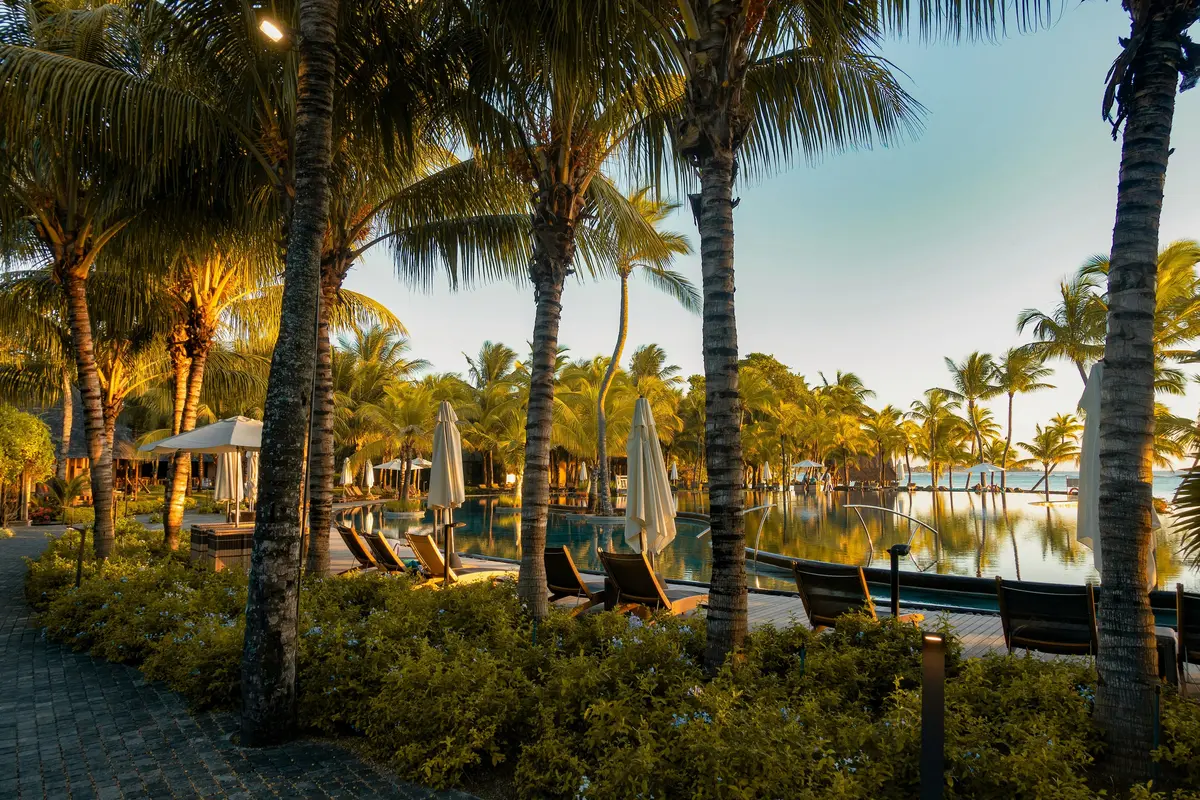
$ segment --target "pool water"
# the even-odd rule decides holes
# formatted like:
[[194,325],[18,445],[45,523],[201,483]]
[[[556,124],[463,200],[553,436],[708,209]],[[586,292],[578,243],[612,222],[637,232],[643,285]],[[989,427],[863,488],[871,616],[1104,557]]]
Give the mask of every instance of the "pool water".
[[[896,542],[910,542],[913,554],[901,568],[947,574],[1067,583],[1097,582],[1089,545],[1076,539],[1076,504],[1059,498],[1047,506],[1040,496],[1021,494],[978,495],[966,492],[898,492],[859,491],[848,493],[747,493],[746,508],[768,505],[772,508],[746,513],[746,545],[792,557],[866,566],[888,566],[887,548]],[[460,552],[519,560],[520,509],[511,507],[512,497],[470,497],[454,518],[466,525],[455,532],[455,544]],[[601,571],[596,549],[626,551],[623,525],[600,525],[550,512],[547,536],[547,546],[566,546],[581,570]],[[706,522],[678,519],[676,540],[657,558],[656,568],[666,578],[706,582],[710,579],[711,546]],[[1156,532],[1156,554],[1160,587],[1170,588],[1180,581],[1190,590],[1200,589],[1200,574],[1177,558],[1178,538],[1170,529],[1169,518],[1163,517],[1164,529]],[[351,516],[352,525],[381,530],[388,538],[401,538],[407,530],[432,531],[430,514],[422,520],[391,520],[373,512],[369,524],[360,509]],[[746,561],[750,586],[768,589],[795,588],[789,574],[771,566],[755,564],[751,553]],[[679,511],[707,511],[705,495],[680,491],[676,499]],[[899,516],[872,510],[848,508],[847,504],[882,506],[916,518],[938,533]]]

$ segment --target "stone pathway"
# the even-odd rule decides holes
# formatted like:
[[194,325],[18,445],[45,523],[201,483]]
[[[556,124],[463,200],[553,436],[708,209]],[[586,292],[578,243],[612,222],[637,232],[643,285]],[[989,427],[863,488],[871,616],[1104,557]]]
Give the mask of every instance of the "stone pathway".
[[459,792],[437,793],[399,781],[387,772],[363,762],[342,747],[318,741],[298,741],[279,747],[256,750],[237,748],[228,738],[237,727],[237,717],[228,713],[190,715],[181,697],[161,686],[147,683],[136,669],[98,660],[45,639],[32,624],[22,591],[25,566],[21,556],[35,557],[45,546],[45,529],[18,529],[15,539],[0,541],[0,792],[1,799],[61,798],[110,800],[117,798],[209,797],[214,798],[400,798],[407,800],[441,798],[469,800],[470,796]]

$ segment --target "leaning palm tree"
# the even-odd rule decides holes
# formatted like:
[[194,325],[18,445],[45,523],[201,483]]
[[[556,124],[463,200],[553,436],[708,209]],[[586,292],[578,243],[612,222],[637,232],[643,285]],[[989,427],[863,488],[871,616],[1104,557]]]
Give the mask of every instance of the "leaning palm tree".
[[976,423],[976,409],[979,401],[990,399],[1000,393],[1000,389],[992,383],[995,367],[991,354],[976,351],[968,355],[960,364],[949,358],[945,358],[945,363],[953,377],[955,388],[945,390],[948,395],[958,401],[966,403],[967,420],[972,429],[973,439],[972,451],[975,455],[982,451],[983,437]]
[[620,298],[618,332],[614,350],[598,391],[596,416],[597,420],[595,494],[597,504],[596,511],[602,516],[611,516],[613,512],[610,488],[607,443],[607,417],[605,404],[608,391],[623,354],[629,321],[628,279],[636,270],[655,286],[675,299],[687,310],[698,313],[701,305],[699,294],[685,277],[669,268],[673,255],[686,255],[692,251],[685,237],[671,232],[658,231],[658,225],[679,206],[650,197],[650,188],[641,188],[630,196],[630,203],[648,224],[658,232],[659,241],[650,249],[644,243],[618,241],[616,268],[620,282]]
[[[1007,397],[1007,422],[1003,457],[997,463],[1006,469],[1009,461],[1008,451],[1011,446],[1013,431],[1013,411],[1014,399],[1016,395],[1054,387],[1042,381],[1051,375],[1052,371],[1045,366],[1042,357],[1028,346],[1009,349],[994,365],[993,380],[997,389]],[[1002,487],[1007,488],[1007,471],[1001,475]]]
[[1045,484],[1045,500],[1049,503],[1049,475],[1053,468],[1062,462],[1078,458],[1080,452],[1076,440],[1063,438],[1057,426],[1052,424],[1047,426],[1035,425],[1035,434],[1032,442],[1022,442],[1018,443],[1029,453],[1031,459],[1042,464],[1044,472],[1043,477]]

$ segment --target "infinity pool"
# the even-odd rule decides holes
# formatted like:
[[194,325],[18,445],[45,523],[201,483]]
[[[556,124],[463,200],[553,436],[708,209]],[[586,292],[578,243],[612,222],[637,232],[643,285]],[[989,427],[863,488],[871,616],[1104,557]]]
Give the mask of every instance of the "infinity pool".
[[[746,507],[772,506],[746,515],[746,545],[782,555],[849,564],[887,566],[889,545],[909,541],[914,551],[902,568],[948,574],[1072,583],[1098,581],[1089,545],[1076,539],[1076,504],[1059,500],[1047,506],[1039,496],[1019,494],[981,496],[964,492],[864,492],[816,494],[748,493]],[[507,507],[512,498],[469,497],[465,506],[456,511],[455,519],[466,524],[455,533],[458,551],[519,560],[520,508]],[[552,512],[548,520],[548,546],[567,546],[580,569],[600,571],[596,549],[626,550],[623,527],[568,519],[565,513]],[[663,577],[708,582],[710,575],[711,546],[704,522],[679,519],[676,540],[659,556],[657,567]],[[1189,589],[1200,589],[1200,575],[1177,559],[1178,537],[1171,532],[1169,520],[1164,518],[1165,529],[1155,532],[1160,587],[1169,588],[1182,581]],[[751,586],[786,590],[794,586],[788,574],[767,565],[756,565],[751,554],[746,565]],[[382,518],[375,512],[369,524],[390,538],[401,538],[406,530],[431,530],[431,518],[401,521]],[[700,493],[679,492],[679,511],[706,511],[706,497]],[[909,515],[937,531],[939,535],[905,518],[873,510],[847,508],[847,504],[881,506]],[[352,518],[358,528],[368,523],[360,510]]]

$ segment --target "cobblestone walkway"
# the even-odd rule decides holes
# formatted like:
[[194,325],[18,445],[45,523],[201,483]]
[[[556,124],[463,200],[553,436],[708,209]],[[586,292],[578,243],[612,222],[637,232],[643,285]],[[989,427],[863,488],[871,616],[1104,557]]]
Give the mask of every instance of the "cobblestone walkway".
[[45,546],[44,530],[19,529],[14,540],[0,540],[0,799],[69,798],[155,798],[184,797],[245,798],[402,798],[406,800],[471,797],[461,793],[437,793],[407,784],[332,744],[305,740],[262,750],[240,749],[228,741],[238,722],[232,713],[190,715],[181,697],[161,686],[146,683],[137,670],[79,654],[46,639],[32,626],[22,590],[25,567],[21,556],[37,556]]

